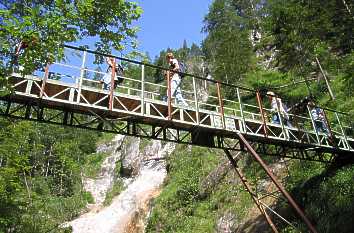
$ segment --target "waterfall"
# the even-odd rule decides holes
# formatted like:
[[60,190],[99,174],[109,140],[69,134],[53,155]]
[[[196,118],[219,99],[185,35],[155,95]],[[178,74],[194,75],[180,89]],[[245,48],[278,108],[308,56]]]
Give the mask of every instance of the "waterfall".
[[[74,233],[112,233],[135,232],[144,232],[144,222],[151,209],[150,204],[151,200],[159,195],[161,186],[166,176],[166,166],[164,158],[170,154],[175,148],[175,144],[167,142],[164,146],[160,141],[151,140],[147,146],[140,152],[139,148],[140,144],[140,140],[132,140],[128,143],[124,142],[122,147],[118,145],[123,140],[122,136],[115,138],[115,148],[122,148],[118,151],[113,150],[112,157],[110,156],[104,161],[100,175],[96,180],[84,179],[85,189],[93,194],[96,203],[90,211],[80,216],[76,219],[66,224],[71,226]],[[114,170],[114,165],[118,158],[124,161],[121,163],[133,170],[131,173],[132,177],[125,178],[126,187],[120,194],[113,199],[111,205],[104,207],[101,205],[104,200],[105,193],[110,189],[114,180],[112,169]]]
[[99,175],[96,179],[85,177],[83,180],[83,185],[85,190],[91,193],[94,199],[96,205],[101,205],[105,198],[107,191],[112,187],[114,180],[114,173],[116,162],[121,156],[121,151],[119,150],[122,144],[124,139],[124,135],[117,135],[112,141],[109,145],[104,145],[106,144],[101,145],[97,148],[97,152],[101,152],[110,153],[110,155],[103,161]]

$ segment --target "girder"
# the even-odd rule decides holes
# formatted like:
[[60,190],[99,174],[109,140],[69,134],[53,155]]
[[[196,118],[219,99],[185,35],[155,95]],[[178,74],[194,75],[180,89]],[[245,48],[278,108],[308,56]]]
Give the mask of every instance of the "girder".
[[[186,144],[226,150],[242,151],[246,150],[240,142],[237,134],[219,135],[210,131],[196,127],[192,127],[187,130],[179,128],[171,124],[167,124],[161,125],[141,122],[140,118],[133,116],[126,116],[114,119],[108,117],[103,114],[99,114],[92,111],[86,112],[75,111],[71,109],[46,106],[41,105],[41,101],[37,101],[25,103],[13,102],[8,98],[3,98],[0,101],[0,115],[16,119],[27,120],[92,130],[126,135],[158,140],[168,141],[181,144]],[[293,147],[278,143],[274,139],[266,142],[258,141],[254,141],[254,148],[257,153],[265,155],[296,159],[322,162],[327,163],[332,161],[333,155],[337,153],[336,149],[330,150],[321,150],[317,147],[311,148],[312,147],[305,148]],[[244,136],[248,139],[248,134]]]

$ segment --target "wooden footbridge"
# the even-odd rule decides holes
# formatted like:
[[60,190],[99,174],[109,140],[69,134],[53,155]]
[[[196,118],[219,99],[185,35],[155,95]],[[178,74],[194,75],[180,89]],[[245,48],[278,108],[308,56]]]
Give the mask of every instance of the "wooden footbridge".
[[[270,118],[272,114],[267,96],[257,91],[188,74],[182,81],[182,93],[189,106],[181,106],[175,103],[170,87],[170,82],[154,83],[154,76],[165,68],[70,46],[66,46],[66,59],[47,65],[45,69],[23,77],[19,72],[14,72],[9,80],[13,88],[13,94],[0,98],[0,115],[8,117],[90,129],[188,144],[223,149],[237,170],[237,164],[230,151],[248,151],[256,158],[279,189],[286,197],[290,203],[309,226],[312,233],[316,231],[291,198],[276,180],[258,155],[262,154],[325,162],[330,162],[337,156],[354,156],[354,136],[353,121],[347,114],[324,108],[328,133],[316,132],[315,123],[311,116],[309,107],[305,106],[305,111],[299,114],[290,114],[292,126],[287,126],[281,119],[280,124],[271,123]],[[108,56],[115,57],[125,68],[123,84],[115,89],[103,90],[100,80],[106,73],[105,65],[97,65],[96,61],[101,60]],[[271,226],[273,224],[262,205],[255,201]],[[114,70],[111,75],[113,84],[115,75]],[[167,95],[167,101],[162,100]]]

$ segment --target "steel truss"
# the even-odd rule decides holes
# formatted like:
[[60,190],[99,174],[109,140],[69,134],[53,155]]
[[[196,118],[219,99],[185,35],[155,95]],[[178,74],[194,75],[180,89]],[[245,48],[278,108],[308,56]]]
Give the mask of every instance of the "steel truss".
[[[120,118],[113,119],[109,118],[103,114],[96,113],[92,111],[86,112],[82,112],[64,108],[55,108],[40,104],[40,100],[31,102],[13,102],[7,98],[0,99],[0,115],[17,119],[27,120],[79,128],[126,135],[173,142],[181,144],[186,144],[226,150],[239,151],[246,151],[243,145],[240,141],[237,133],[225,135],[219,134],[196,127],[192,127],[188,129],[182,129],[166,122],[163,126],[150,123],[144,123],[141,118],[134,116],[124,116]],[[313,147],[307,148],[300,144],[288,145],[280,143],[274,140],[270,140],[266,142],[258,141],[254,141],[254,148],[257,153],[265,155],[296,159],[322,162],[327,163],[331,162],[338,151],[331,148]],[[250,135],[243,135],[250,140],[255,139]]]

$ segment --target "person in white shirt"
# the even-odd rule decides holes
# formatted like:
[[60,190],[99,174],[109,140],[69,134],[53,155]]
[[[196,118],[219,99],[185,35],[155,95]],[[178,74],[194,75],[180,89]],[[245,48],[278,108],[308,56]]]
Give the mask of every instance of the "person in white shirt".
[[184,106],[188,106],[187,102],[184,99],[182,95],[180,84],[181,84],[181,79],[179,74],[177,73],[180,69],[179,64],[177,59],[175,59],[173,53],[167,53],[166,58],[167,61],[169,65],[169,69],[173,71],[168,71],[171,79],[171,96],[176,98],[177,105],[178,104],[180,104]]
[[272,123],[276,124],[280,124],[280,117],[282,117],[283,124],[287,125],[288,127],[292,127],[289,116],[287,107],[286,106],[282,101],[281,98],[277,97],[274,92],[268,91],[267,94],[269,97],[271,102],[272,122]]

